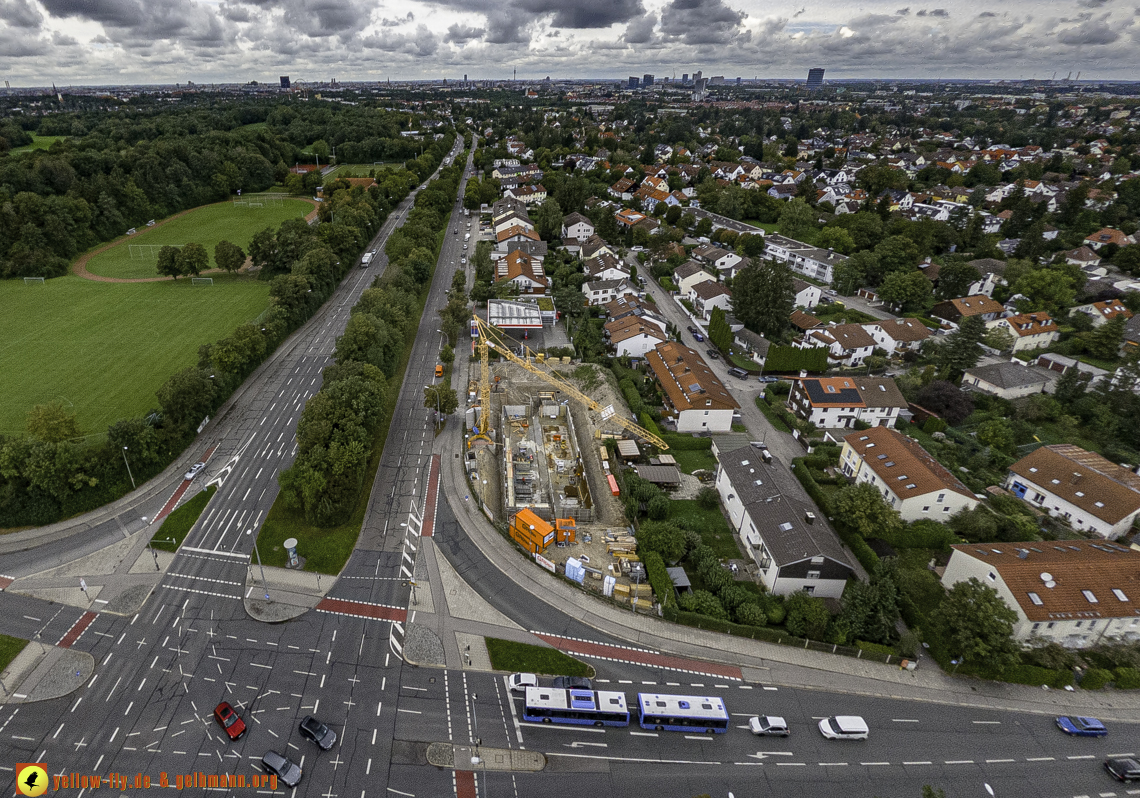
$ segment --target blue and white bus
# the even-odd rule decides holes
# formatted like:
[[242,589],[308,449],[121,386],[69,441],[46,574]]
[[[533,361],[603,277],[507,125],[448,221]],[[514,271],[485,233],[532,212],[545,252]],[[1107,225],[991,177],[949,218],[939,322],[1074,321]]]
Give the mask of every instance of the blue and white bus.
[[707,733],[725,733],[729,725],[729,715],[721,698],[639,693],[637,708],[640,726],[645,729],[688,732],[699,731]]
[[624,727],[629,725],[630,717],[625,694],[620,692],[598,692],[582,689],[559,689],[544,687],[527,687],[523,717],[525,721],[531,722]]

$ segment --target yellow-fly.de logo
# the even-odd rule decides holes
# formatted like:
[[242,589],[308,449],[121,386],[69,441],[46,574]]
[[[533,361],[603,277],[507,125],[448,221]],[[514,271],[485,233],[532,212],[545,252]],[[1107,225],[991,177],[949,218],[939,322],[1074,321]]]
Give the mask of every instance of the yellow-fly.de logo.
[[49,785],[49,780],[45,765],[41,763],[17,763],[17,777],[16,784],[19,794],[33,798],[44,795]]

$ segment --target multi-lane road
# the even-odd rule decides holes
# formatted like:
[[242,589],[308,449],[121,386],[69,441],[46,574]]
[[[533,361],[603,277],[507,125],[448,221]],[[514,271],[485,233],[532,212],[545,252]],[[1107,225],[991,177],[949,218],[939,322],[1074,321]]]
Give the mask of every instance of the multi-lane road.
[[[63,640],[95,657],[95,673],[66,699],[0,708],[0,779],[8,780],[14,762],[47,762],[49,773],[126,774],[254,774],[265,751],[273,747],[301,763],[306,773],[295,794],[318,796],[513,796],[652,795],[681,798],[696,795],[808,795],[840,789],[853,796],[918,796],[924,783],[944,787],[948,796],[985,796],[985,783],[999,796],[1122,795],[1099,769],[1099,757],[1138,750],[1135,736],[1119,725],[1107,740],[1070,740],[1053,728],[1048,717],[778,686],[752,671],[749,681],[597,659],[598,688],[722,695],[734,721],[726,735],[689,735],[641,730],[538,726],[522,723],[519,699],[509,694],[503,676],[470,670],[412,667],[399,657],[409,612],[409,579],[422,543],[413,536],[428,496],[435,431],[431,411],[423,407],[423,385],[431,383],[441,341],[434,309],[444,306],[453,271],[462,266],[467,220],[455,205],[373,490],[363,532],[325,607],[280,625],[256,622],[243,607],[253,537],[276,493],[276,473],[293,461],[295,420],[314,391],[355,299],[385,265],[381,244],[410,208],[411,198],[392,214],[371,248],[379,253],[368,270],[354,270],[326,306],[246,386],[205,438],[201,451],[214,448],[205,478],[220,489],[141,611],[132,615],[97,614],[7,593],[0,595],[0,632],[51,642]],[[565,609],[523,590],[473,543],[450,505],[460,497],[442,495],[435,507],[435,547],[480,596],[523,629],[620,645]],[[542,752],[548,763],[544,772],[482,772],[464,779],[425,762],[428,743],[468,744],[477,738],[486,746]],[[838,713],[863,714],[873,731],[867,742],[826,742],[815,728],[817,718]],[[297,734],[297,721],[310,712],[334,726],[340,739],[331,751],[321,752]],[[755,739],[743,728],[750,714],[783,714],[794,731],[788,740]],[[224,699],[245,716],[251,731],[237,743],[227,741],[209,714]],[[32,567],[34,549],[20,567]]]

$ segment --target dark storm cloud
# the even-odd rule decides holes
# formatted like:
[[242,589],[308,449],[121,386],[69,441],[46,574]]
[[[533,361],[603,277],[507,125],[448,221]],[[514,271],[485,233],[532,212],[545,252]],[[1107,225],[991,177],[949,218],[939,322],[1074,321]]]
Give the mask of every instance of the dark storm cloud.
[[916,16],[921,17],[931,16],[938,17],[948,17],[951,15],[944,9],[939,8],[929,11],[923,9],[917,12]]
[[1107,16],[1094,20],[1087,20],[1078,26],[1060,32],[1057,37],[1058,41],[1067,45],[1105,45],[1110,44],[1118,40],[1121,36],[1107,23]]
[[447,33],[444,38],[444,41],[461,45],[465,44],[469,41],[481,39],[485,33],[485,29],[468,26],[463,26],[457,23],[450,26]]
[[616,23],[624,23],[643,14],[645,10],[640,0],[519,0],[515,6],[537,16],[554,15],[551,23],[554,27],[567,28],[604,28]]
[[1,0],[0,5],[0,19],[6,22],[9,26],[23,28],[38,28],[43,21],[44,17],[28,0]]
[[136,2],[132,0],[43,0],[44,7],[55,17],[75,17],[101,23],[108,38],[117,43],[141,47],[158,40],[175,40],[184,44],[208,47],[216,47],[232,39],[232,34],[213,10],[188,0],[166,0],[162,2]]
[[359,30],[367,26],[370,22],[369,11],[359,2],[348,2],[344,0],[300,0],[286,4],[284,18],[286,23],[311,36],[328,36],[348,31]]
[[50,14],[57,17],[77,17],[118,27],[131,27],[146,16],[143,5],[135,0],[43,0],[43,4]]
[[656,14],[649,12],[641,17],[631,20],[627,26],[623,37],[625,42],[629,44],[642,44],[650,42],[653,37],[653,33],[657,22],[657,18]]
[[910,12],[910,7],[905,7],[897,10],[895,13],[900,16],[907,16]]
[[24,32],[18,32],[13,28],[0,29],[0,52],[7,58],[44,56],[49,50],[46,42],[43,38],[29,36]]
[[485,39],[488,44],[529,44],[530,38],[529,29],[534,20],[531,16],[509,7],[505,7],[486,14],[488,29]]
[[672,0],[661,11],[661,30],[667,36],[691,45],[719,44],[724,45],[749,34],[740,28],[746,14],[729,7],[721,0]]

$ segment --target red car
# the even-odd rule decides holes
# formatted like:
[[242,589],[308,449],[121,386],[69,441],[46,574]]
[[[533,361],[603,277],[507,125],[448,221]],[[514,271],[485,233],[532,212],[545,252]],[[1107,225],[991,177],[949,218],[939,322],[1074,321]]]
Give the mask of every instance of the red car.
[[237,740],[246,732],[246,726],[243,720],[234,710],[228,702],[222,702],[214,709],[214,716],[216,720],[226,732],[231,740]]

